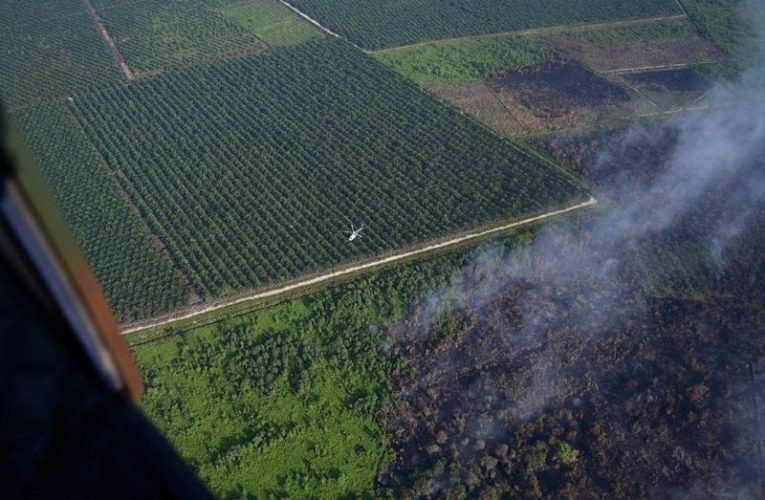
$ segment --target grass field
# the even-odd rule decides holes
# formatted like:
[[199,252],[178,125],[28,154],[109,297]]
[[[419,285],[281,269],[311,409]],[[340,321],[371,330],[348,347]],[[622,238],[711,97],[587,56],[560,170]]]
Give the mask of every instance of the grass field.
[[374,420],[375,411],[388,390],[383,362],[377,356],[377,338],[368,335],[366,330],[347,323],[348,318],[372,311],[363,298],[349,296],[330,313],[331,296],[314,299],[308,304],[298,301],[137,348],[135,354],[147,385],[143,408],[215,493],[224,498],[264,497],[275,496],[336,498],[370,492],[374,476],[382,462],[391,460],[385,437]]
[[[516,218],[586,199],[586,194],[564,174],[524,150],[498,138],[343,42],[325,38],[260,56],[176,72],[123,87],[93,93],[75,100],[75,111],[91,139],[121,179],[154,230],[178,258],[178,264],[207,299],[234,291],[256,288],[487,223]],[[351,219],[368,223],[366,238],[352,245],[342,233]]]
[[252,0],[245,2],[237,3],[223,7],[221,13],[255,33],[273,47],[288,46],[298,44],[322,35],[319,29],[304,20],[276,0]]
[[138,216],[129,209],[117,184],[82,131],[77,126],[63,102],[55,101],[48,104],[27,108],[14,114],[13,118],[51,185],[65,216],[81,245],[104,289],[108,299],[120,320],[127,321],[162,313],[186,303],[189,297],[167,261],[142,229]]
[[93,87],[108,85],[120,81],[120,73],[114,63],[83,2],[78,0],[63,0],[39,2],[0,2],[0,91],[0,96],[7,107],[16,108],[46,100],[55,97],[72,95]]
[[730,56],[737,57],[745,57],[755,42],[754,35],[754,25],[751,19],[763,14],[762,7],[758,5],[758,0],[680,0],[690,18],[698,28],[704,37],[713,43],[725,53]]
[[445,82],[462,82],[477,81],[504,71],[513,70],[521,66],[535,64],[554,58],[554,52],[548,45],[520,37],[509,36],[494,38],[465,40],[417,47],[383,53],[375,56],[379,61],[419,84]]
[[[471,259],[474,251],[461,251],[407,266],[401,266],[291,302],[136,347],[133,351],[148,386],[142,407],[219,497],[231,498],[279,496],[333,498],[371,496],[374,478],[393,458],[387,439],[377,424],[378,412],[390,394],[388,375],[395,362],[385,356],[384,327],[408,312],[413,301],[444,285],[448,276]],[[528,233],[503,240],[506,247],[527,241]]]
[[355,43],[367,49],[378,49],[414,43],[422,41],[472,35],[512,31],[538,27],[607,20],[621,18],[646,17],[678,13],[677,5],[672,0],[588,0],[577,2],[566,0],[526,0],[511,2],[496,0],[458,0],[447,2],[436,0],[417,0],[405,2],[390,0],[360,3],[353,0],[293,0],[293,4],[324,25]]

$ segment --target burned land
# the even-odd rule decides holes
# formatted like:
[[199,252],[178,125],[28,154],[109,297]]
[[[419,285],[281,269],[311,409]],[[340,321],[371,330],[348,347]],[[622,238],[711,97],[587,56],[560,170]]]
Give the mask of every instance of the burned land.
[[[703,188],[704,197],[678,188],[685,202],[666,219],[671,200],[651,211],[676,179],[683,132],[672,125],[655,125],[548,140],[535,144],[585,177],[606,207],[536,234],[530,245],[500,246],[482,254],[442,290],[415,307],[407,318],[388,329],[389,355],[400,360],[393,375],[394,396],[384,409],[382,421],[398,458],[378,479],[379,485],[409,496],[562,497],[675,497],[732,494],[762,496],[762,378],[764,353],[765,203],[745,185],[762,182],[761,163],[744,160],[737,175]],[[738,217],[746,203],[746,218]]]
[[609,116],[629,111],[634,101],[622,86],[594,73],[577,62],[570,60],[557,60],[521,67],[512,71],[505,71],[479,82],[455,84],[434,84],[426,86],[429,90],[461,109],[475,116],[502,134],[514,135],[544,130],[557,130],[575,127]]
[[679,69],[663,70],[634,73],[628,74],[624,76],[628,81],[640,87],[644,87],[653,91],[688,92],[703,92],[709,90],[711,86],[707,79],[695,70],[688,68],[683,68]]
[[574,61],[553,61],[525,67],[504,74],[489,80],[489,86],[496,91],[510,92],[526,107],[534,110],[541,115],[556,116],[572,106],[599,107],[629,101],[629,96],[626,91],[603,78],[596,75]]

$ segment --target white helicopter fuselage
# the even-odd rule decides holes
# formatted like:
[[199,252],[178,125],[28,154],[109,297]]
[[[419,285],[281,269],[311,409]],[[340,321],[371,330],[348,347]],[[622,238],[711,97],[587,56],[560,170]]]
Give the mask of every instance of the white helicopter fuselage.
[[353,241],[356,239],[361,237],[361,232],[365,229],[365,225],[362,223],[357,229],[352,223],[351,226],[351,231],[350,231],[345,234],[349,234],[348,241]]

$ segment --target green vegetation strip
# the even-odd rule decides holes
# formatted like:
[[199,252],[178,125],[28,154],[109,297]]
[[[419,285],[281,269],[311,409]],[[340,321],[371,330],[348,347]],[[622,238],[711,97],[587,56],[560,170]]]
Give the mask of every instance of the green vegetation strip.
[[756,42],[754,19],[761,19],[765,12],[759,0],[679,0],[687,12],[692,22],[696,25],[703,36],[716,45],[726,54],[733,57],[746,57],[754,47]]
[[388,390],[385,365],[378,354],[378,337],[369,335],[364,318],[374,315],[383,295],[370,287],[355,297],[347,296],[338,304],[330,294],[297,301],[134,349],[135,356],[147,386],[142,408],[171,440],[179,451],[217,495],[223,498],[313,497],[332,498],[369,494],[378,468],[393,459],[386,438],[373,417]]
[[462,40],[435,45],[429,45],[382,53],[375,56],[379,61],[419,84],[445,82],[464,82],[477,81],[504,71],[512,71],[521,66],[536,64],[553,59],[555,54],[549,46],[540,42],[536,42],[523,37],[508,36],[495,38]]

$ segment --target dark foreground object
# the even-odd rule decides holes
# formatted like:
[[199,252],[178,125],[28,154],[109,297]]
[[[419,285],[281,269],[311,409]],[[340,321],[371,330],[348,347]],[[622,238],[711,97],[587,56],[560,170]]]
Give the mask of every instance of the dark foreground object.
[[123,392],[111,387],[95,366],[107,356],[90,357],[72,332],[49,288],[32,256],[44,250],[26,251],[9,224],[11,208],[20,206],[19,196],[11,196],[19,170],[12,168],[3,131],[0,126],[0,276],[0,498],[142,498],[210,498],[210,494]]

